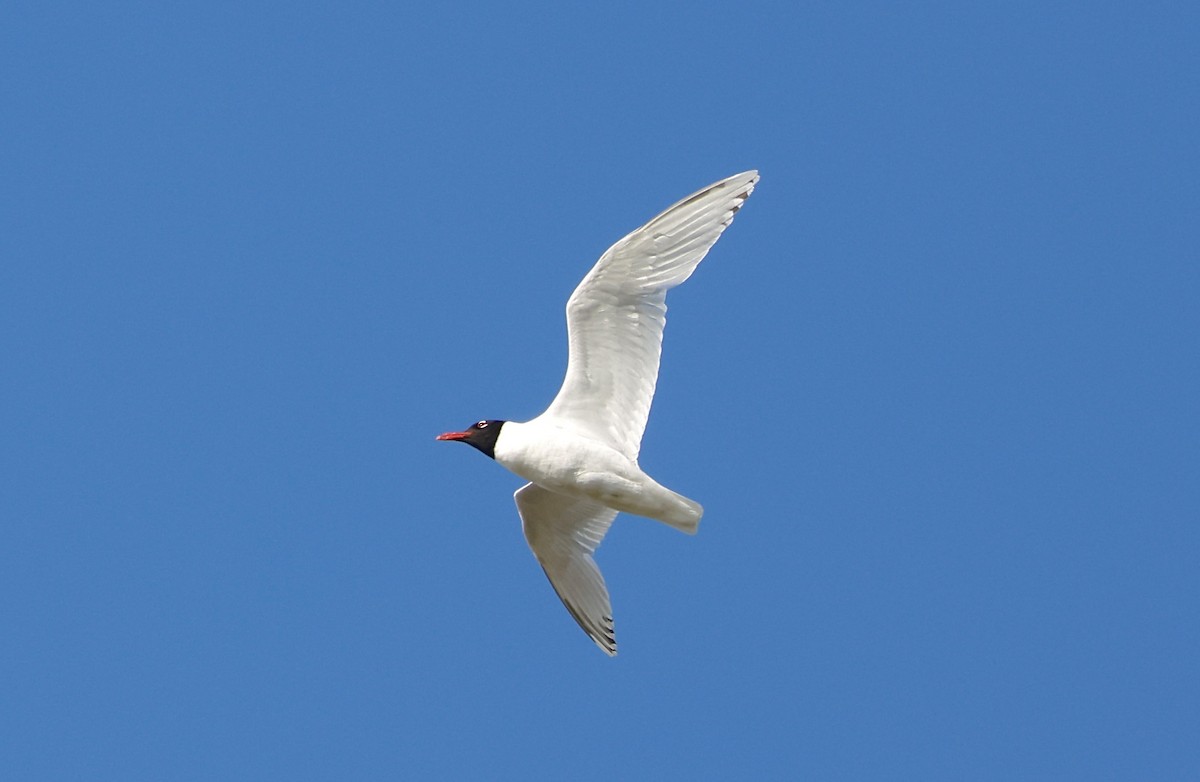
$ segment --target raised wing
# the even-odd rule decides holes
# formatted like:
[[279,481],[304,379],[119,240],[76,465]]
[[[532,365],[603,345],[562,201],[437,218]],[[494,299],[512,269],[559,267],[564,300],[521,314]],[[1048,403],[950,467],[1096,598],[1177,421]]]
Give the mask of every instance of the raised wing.
[[586,499],[577,499],[552,492],[530,482],[517,491],[514,495],[528,543],[562,602],[581,627],[601,649],[611,656],[616,654],[614,627],[609,596],[602,576],[592,556],[613,521],[617,511]]
[[630,458],[637,459],[657,380],[666,310],[666,292],[686,280],[729,224],[760,178],[755,170],[724,179],[684,199],[613,245],[579,284],[566,305],[570,358],[563,386],[543,416],[613,446]]

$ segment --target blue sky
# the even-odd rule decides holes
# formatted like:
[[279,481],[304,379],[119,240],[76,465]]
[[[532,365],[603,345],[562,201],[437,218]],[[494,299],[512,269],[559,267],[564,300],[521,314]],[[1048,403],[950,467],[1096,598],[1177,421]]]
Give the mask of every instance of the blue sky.
[[[831,4],[402,5],[381,3],[38,4],[9,4],[0,25],[0,166],[0,762],[10,779],[1194,779],[1200,776],[1200,270],[1200,15],[1191,3]],[[641,458],[649,473],[707,508],[698,537],[621,516],[598,554],[613,596],[621,655],[610,661],[573,625],[526,548],[510,494],[521,482],[476,453],[432,438],[481,418],[529,419],[554,397],[565,365],[563,302],[606,246],[688,192],[748,167],[762,170],[762,184],[694,277],[671,295],[662,375]]]

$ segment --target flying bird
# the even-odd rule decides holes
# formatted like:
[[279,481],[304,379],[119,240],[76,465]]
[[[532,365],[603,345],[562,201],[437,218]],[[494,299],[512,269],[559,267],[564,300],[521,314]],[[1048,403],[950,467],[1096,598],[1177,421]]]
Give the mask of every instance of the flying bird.
[[657,520],[693,535],[704,512],[700,504],[657,483],[638,466],[638,455],[657,380],[665,320],[667,291],[688,279],[755,188],[758,171],[749,171],[721,180],[680,201],[609,248],[573,292],[566,305],[569,357],[565,381],[547,410],[530,421],[481,420],[462,431],[440,434],[437,440],[466,442],[528,482],[514,496],[527,542],[564,605],[585,632],[609,656],[617,651],[609,593],[593,555],[619,511]]

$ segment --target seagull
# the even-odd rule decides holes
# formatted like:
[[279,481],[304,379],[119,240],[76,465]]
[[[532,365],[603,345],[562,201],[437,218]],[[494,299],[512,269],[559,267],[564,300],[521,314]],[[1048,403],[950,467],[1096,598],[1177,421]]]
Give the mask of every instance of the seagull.
[[559,392],[545,412],[530,421],[481,420],[462,431],[443,433],[436,440],[466,442],[528,482],[514,493],[526,540],[563,604],[588,636],[611,657],[617,650],[609,593],[593,555],[619,511],[656,520],[693,535],[704,512],[700,504],[657,483],[639,467],[638,456],[657,380],[665,320],[667,291],[688,279],[751,194],[760,176],[752,170],[723,179],[676,203],[607,250],[570,296],[566,308],[569,351],[567,374]]

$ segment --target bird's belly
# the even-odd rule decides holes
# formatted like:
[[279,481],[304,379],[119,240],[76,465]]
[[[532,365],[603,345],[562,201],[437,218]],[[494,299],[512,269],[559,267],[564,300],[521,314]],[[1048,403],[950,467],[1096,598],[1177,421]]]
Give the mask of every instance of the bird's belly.
[[669,492],[639,471],[639,476],[629,477],[613,472],[584,470],[570,477],[550,476],[539,483],[547,489],[571,496],[589,499],[610,508],[627,513],[655,518],[659,516],[670,503]]
[[603,444],[570,434],[551,439],[541,438],[536,447],[508,453],[497,452],[504,466],[521,477],[552,491],[570,496],[589,499],[616,510],[636,515],[659,519],[676,516],[687,501],[659,484],[643,472],[634,460]]
[[518,475],[553,490],[590,489],[597,491],[617,491],[622,484],[631,482],[640,471],[635,464],[615,451],[602,446],[596,447],[579,447],[551,448],[540,454],[533,454],[509,467]]
[[616,473],[584,471],[578,475],[572,486],[567,488],[568,492],[594,500],[609,507],[626,512],[643,514],[649,508],[644,508],[645,481],[631,480]]
[[588,498],[623,511],[645,490],[646,483],[653,484],[636,463],[611,447],[587,438],[565,432],[557,432],[552,438],[542,434],[535,446],[517,449],[507,453],[497,452],[497,457],[505,467],[525,479],[559,493]]

